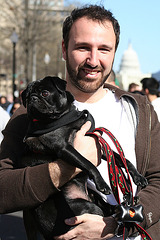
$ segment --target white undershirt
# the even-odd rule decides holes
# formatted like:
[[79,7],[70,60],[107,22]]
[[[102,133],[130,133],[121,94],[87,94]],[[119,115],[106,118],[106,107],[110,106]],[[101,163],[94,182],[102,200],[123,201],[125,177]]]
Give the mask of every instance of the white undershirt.
[[150,103],[153,105],[155,111],[156,111],[158,117],[159,123],[160,121],[160,97],[159,97],[155,99]]
[[[121,146],[124,152],[126,158],[131,161],[136,168],[135,145],[135,140],[133,126],[128,119],[127,114],[123,106],[120,101],[116,99],[114,94],[109,90],[107,88],[106,95],[102,99],[97,102],[93,103],[82,103],[75,100],[74,103],[77,108],[81,111],[87,109],[91,113],[94,118],[95,122],[95,127],[104,127],[108,129],[117,139]],[[108,173],[107,162],[103,159],[101,163],[98,167],[98,169],[106,182],[110,185]],[[104,200],[113,205],[117,204],[113,194],[107,195],[100,193]],[[112,149],[117,152],[117,151],[111,139],[106,135],[105,138]],[[92,181],[89,180],[89,186],[95,190],[96,190],[95,185]],[[133,190],[134,196],[137,188],[134,183],[132,183]],[[122,195],[121,193],[120,197],[122,202],[123,200]],[[117,238],[120,240],[122,238]],[[134,237],[130,239],[135,239]]]

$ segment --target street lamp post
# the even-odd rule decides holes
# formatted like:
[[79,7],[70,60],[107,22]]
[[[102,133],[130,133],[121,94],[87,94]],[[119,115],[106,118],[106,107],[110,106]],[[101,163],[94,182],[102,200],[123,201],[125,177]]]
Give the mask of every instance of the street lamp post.
[[18,36],[16,32],[14,30],[13,32],[10,39],[11,39],[11,41],[13,45],[13,59],[12,72],[13,70],[12,75],[12,86],[13,100],[15,99],[16,86],[15,82],[16,76],[16,45],[18,41]]

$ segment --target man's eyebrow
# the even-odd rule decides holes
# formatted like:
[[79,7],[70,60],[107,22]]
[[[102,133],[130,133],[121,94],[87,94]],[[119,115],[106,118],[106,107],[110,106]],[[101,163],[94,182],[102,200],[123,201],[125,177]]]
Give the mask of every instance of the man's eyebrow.
[[[75,44],[76,47],[83,46],[89,46],[93,45],[87,42],[78,42],[76,43]],[[100,48],[112,49],[113,48],[112,44],[101,44],[97,47]]]
[[112,44],[103,44],[98,46],[100,47],[98,48],[102,48],[111,49],[113,48]]
[[74,46],[78,46],[85,45],[87,46],[92,45],[86,42],[78,42],[74,44],[76,45]]

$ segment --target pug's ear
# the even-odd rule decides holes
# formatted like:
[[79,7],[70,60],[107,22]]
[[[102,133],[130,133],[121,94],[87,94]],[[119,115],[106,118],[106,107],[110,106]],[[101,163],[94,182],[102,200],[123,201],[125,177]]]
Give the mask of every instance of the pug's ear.
[[21,93],[22,102],[24,106],[25,107],[26,107],[27,101],[26,100],[31,92],[33,87],[36,83],[40,81],[41,80],[37,80],[35,81],[34,81],[28,84],[28,85],[25,90]]
[[21,94],[22,102],[24,106],[25,108],[26,106],[26,95],[27,89],[25,89]]
[[75,100],[73,96],[70,92],[66,91],[67,98],[70,103],[71,103]]
[[63,80],[58,77],[52,77],[52,81],[55,86],[56,87],[58,91],[62,92],[66,90],[66,86],[67,82]]
[[54,82],[54,84],[58,91],[60,91],[62,94],[64,91],[67,96],[68,101],[71,103],[74,101],[74,97],[73,96],[70,92],[66,91],[66,86],[67,82],[63,80],[58,77],[52,77],[52,78]]

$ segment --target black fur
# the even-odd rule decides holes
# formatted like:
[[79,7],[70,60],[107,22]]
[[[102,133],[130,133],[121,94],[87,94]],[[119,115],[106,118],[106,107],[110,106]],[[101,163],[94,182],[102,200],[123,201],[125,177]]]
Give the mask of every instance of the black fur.
[[[80,215],[84,213],[91,213],[101,215],[103,216],[104,214],[100,207],[93,203],[88,195],[86,187],[86,181],[88,176],[93,179],[98,190],[106,194],[110,194],[110,189],[103,179],[95,166],[77,152],[73,147],[73,141],[75,134],[88,119],[87,114],[77,111],[73,104],[74,98],[69,92],[65,91],[66,82],[56,77],[45,77],[47,78],[30,83],[27,88],[22,94],[22,98],[24,106],[27,107],[28,116],[30,121],[28,132],[26,134],[25,140],[28,150],[22,160],[16,163],[17,167],[33,166],[47,162],[51,162],[57,159],[62,159],[70,164],[75,166],[83,170],[83,172],[63,186],[60,191],[41,205],[34,209],[29,209],[24,211],[24,220],[27,233],[29,239],[36,239],[36,229],[38,229],[46,240],[53,239],[53,236],[60,235],[72,228],[64,223],[64,219],[73,216]],[[72,119],[67,119],[68,123],[69,124],[65,125],[65,116],[71,112],[78,115],[78,119],[72,122]],[[106,204],[105,211],[105,215],[111,215],[113,211],[109,204]],[[72,192],[74,186],[74,193],[76,190],[79,197],[75,199],[70,198],[68,195],[73,193]],[[64,118],[64,123],[56,128],[51,126],[54,121],[56,126],[58,125],[61,118]],[[41,133],[43,126],[45,130],[43,134],[39,136],[36,130],[38,129]],[[92,129],[94,129],[94,120],[90,117],[92,121]],[[46,126],[50,128],[55,130],[48,130]]]

